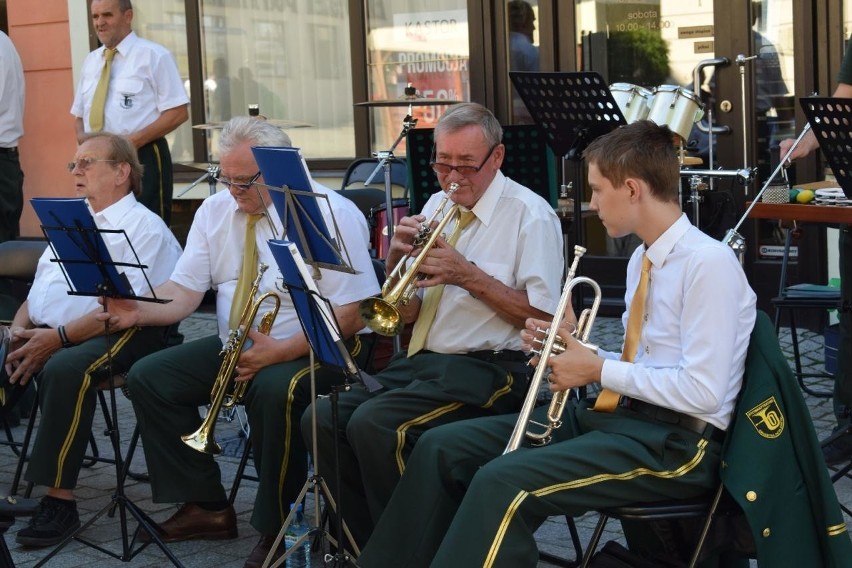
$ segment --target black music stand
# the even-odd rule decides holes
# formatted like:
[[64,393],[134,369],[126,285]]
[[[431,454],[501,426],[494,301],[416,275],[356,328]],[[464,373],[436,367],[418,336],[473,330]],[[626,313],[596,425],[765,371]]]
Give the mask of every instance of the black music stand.
[[[568,160],[581,161],[583,150],[595,139],[619,126],[627,124],[607,84],[601,75],[596,72],[540,73],[510,71],[509,76],[535,123],[545,131],[547,142],[555,154],[562,158],[563,187],[566,192],[569,187],[565,184]],[[583,169],[577,168],[574,184],[575,189],[574,213],[575,245],[583,245],[582,218],[582,201],[584,182]],[[578,290],[577,302],[583,304],[582,290]]]
[[852,147],[851,147],[849,118],[852,114],[852,100],[844,98],[803,97],[799,99],[803,111],[828,162],[834,175],[847,198],[852,200]]
[[[332,406],[332,427],[335,433],[338,429],[338,397],[340,390],[349,391],[354,383],[361,383],[368,391],[373,392],[382,388],[375,379],[358,368],[344,342],[329,300],[321,295],[304,262],[295,243],[288,241],[274,240],[269,242],[270,249],[282,273],[284,284],[290,294],[301,325],[310,346],[311,398],[316,401],[314,366],[315,355],[322,365],[340,370],[344,378],[344,384],[332,387],[330,398]],[[356,554],[360,553],[352,536],[345,524],[338,503],[334,498],[318,469],[318,462],[314,460],[314,474],[306,482],[294,503],[301,503],[309,490],[313,487],[315,508],[314,527],[299,538],[271,567],[280,566],[307,539],[317,535],[328,538],[336,548],[336,552],[326,566],[345,566],[354,560],[342,544],[345,535]],[[320,492],[334,513],[336,519],[335,536],[330,535],[320,524],[319,503]],[[268,566],[279,546],[296,510],[294,506],[284,521],[282,528],[277,536],[263,565]],[[338,442],[335,434],[333,451],[336,488],[341,486]],[[315,404],[312,408],[312,427],[313,455],[317,456],[316,413]]]
[[[42,230],[54,254],[53,262],[58,262],[68,285],[70,295],[90,296],[100,297],[105,312],[108,308],[108,298],[118,298],[149,302],[166,303],[171,300],[157,299],[145,271],[149,266],[142,264],[125,231],[100,229],[95,223],[83,198],[57,199],[34,198],[31,202],[42,224]],[[124,494],[124,461],[122,457],[117,419],[118,414],[112,365],[111,348],[107,345],[107,369],[114,426],[109,433],[113,448],[117,485],[110,502],[34,566],[41,567],[73,540],[100,551],[124,562],[129,562],[151,542],[156,543],[175,566],[183,566],[161,540],[156,529],[157,524]],[[102,516],[118,508],[122,540],[122,553],[117,553],[78,536]],[[103,234],[121,235],[136,262],[122,262],[112,261]],[[125,273],[118,273],[118,267],[140,271],[144,277],[151,297],[134,294]],[[146,530],[152,540],[133,550],[140,528]],[[138,526],[131,540],[128,535],[127,512],[137,520]],[[110,339],[109,322],[104,321],[105,338]]]

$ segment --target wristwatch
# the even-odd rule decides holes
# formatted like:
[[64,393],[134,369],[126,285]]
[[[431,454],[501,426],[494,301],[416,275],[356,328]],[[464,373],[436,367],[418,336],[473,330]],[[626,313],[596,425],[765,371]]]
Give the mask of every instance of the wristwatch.
[[56,328],[57,329],[63,348],[69,348],[75,345],[71,342],[70,342],[67,336],[65,328],[62,324]]

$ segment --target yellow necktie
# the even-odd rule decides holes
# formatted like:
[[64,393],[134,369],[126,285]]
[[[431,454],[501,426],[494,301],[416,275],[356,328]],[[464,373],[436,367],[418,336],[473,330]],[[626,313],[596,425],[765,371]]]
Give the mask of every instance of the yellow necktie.
[[[621,360],[632,362],[635,358],[644,318],[645,307],[647,296],[651,264],[651,262],[646,253],[643,257],[642,270],[637,288],[632,300]],[[621,395],[604,387],[600,393],[594,406],[595,411],[612,412],[618,405]]]
[[[438,306],[446,285],[440,284],[426,290],[421,308],[413,329],[408,349],[408,357],[412,356],[423,349],[428,333],[436,315]],[[472,211],[461,211],[459,219],[451,235],[447,240],[448,244],[454,246],[464,228],[476,218]]]
[[233,330],[239,323],[244,307],[250,299],[248,296],[253,282],[257,275],[258,261],[258,255],[256,243],[256,234],[255,227],[258,220],[262,218],[263,214],[249,214],[247,218],[243,262],[232,302],[229,321],[229,329]]
[[98,132],[103,129],[106,98],[110,77],[112,61],[117,50],[114,48],[111,49],[107,48],[104,52],[105,61],[100,78],[93,96],[92,105],[89,117],[89,124],[92,132]]

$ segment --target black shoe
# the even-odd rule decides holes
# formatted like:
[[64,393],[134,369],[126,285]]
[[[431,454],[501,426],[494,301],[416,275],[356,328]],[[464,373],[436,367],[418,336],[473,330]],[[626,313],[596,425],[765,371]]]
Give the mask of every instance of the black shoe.
[[831,466],[843,464],[852,460],[852,430],[845,428],[843,432],[838,432],[821,442],[823,455],[827,465]]
[[21,545],[33,547],[42,547],[55,545],[61,542],[80,527],[80,523],[75,501],[71,501],[45,496],[39,504],[38,509],[29,522],[29,526],[18,531],[16,538],[16,542]]

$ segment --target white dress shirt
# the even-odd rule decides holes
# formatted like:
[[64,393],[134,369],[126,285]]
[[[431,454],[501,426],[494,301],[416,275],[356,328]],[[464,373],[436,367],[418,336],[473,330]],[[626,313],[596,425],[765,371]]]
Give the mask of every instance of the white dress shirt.
[[[138,37],[132,32],[118,44],[111,66],[111,76],[105,104],[103,131],[126,135],[138,131],[154,122],[166,110],[187,104],[189,100],[174,59],[169,51],[161,45]],[[84,130],[90,132],[89,117],[94,95],[104,64],[104,45],[88,54],[84,62],[71,110],[72,115],[83,118]]]
[[[506,177],[500,171],[471,211],[477,216],[460,235],[455,247],[466,259],[509,288],[524,291],[531,306],[550,314],[555,311],[561,292],[560,286],[563,269],[563,238],[559,221],[552,207],[542,198],[529,189]],[[448,285],[444,291],[425,344],[425,349],[448,354],[487,350],[521,350],[520,330],[498,316],[495,311],[460,287]],[[437,192],[427,202],[422,212],[428,219],[445,193]],[[447,228],[447,235],[452,231],[452,225]],[[448,202],[445,211],[453,204]]]
[[[241,211],[227,190],[206,198],[196,213],[186,241],[186,248],[171,276],[171,280],[194,291],[204,292],[211,288],[217,291],[217,315],[219,335],[224,343],[228,336],[230,311],[242,264],[247,216]],[[369,254],[369,233],[365,217],[352,202],[313,181],[314,192],[326,195],[354,268],[361,273],[355,275],[331,269],[320,269],[321,277],[316,283],[321,294],[335,306],[345,305],[378,294],[379,287]],[[270,204],[266,219],[259,220],[255,226],[259,262],[267,264],[269,268],[262,277],[256,298],[267,292],[275,292],[282,303],[269,336],[278,339],[286,338],[302,331],[289,294],[283,286],[281,274],[267,243],[272,238],[282,238],[282,224],[274,206]],[[329,228],[333,227],[328,210],[321,200],[317,200]],[[271,304],[261,306],[260,313],[267,311]],[[275,233],[271,229],[270,222],[274,223]]]
[[0,148],[12,148],[17,147],[19,139],[23,136],[23,122],[25,87],[25,81],[20,58],[12,42],[6,34],[0,31]]
[[[696,417],[722,429],[727,429],[742,382],[746,355],[756,316],[756,298],[734,253],[728,246],[712,238],[690,224],[686,216],[682,216],[646,250],[652,263],[645,318],[634,363],[618,361],[620,354],[598,351],[605,358],[601,383],[605,387],[619,393]],[[628,263],[625,300],[627,308],[622,317],[625,329],[633,295],[638,284],[645,246],[638,246]]]
[[[136,200],[132,192],[114,204],[92,215],[98,228],[112,230],[124,230],[125,234],[115,233],[101,233],[113,261],[147,265],[146,273],[152,287],[156,287],[166,282],[181,253],[180,245],[162,219]],[[69,288],[59,264],[50,260],[55,257],[49,245],[40,258],[33,284],[28,295],[28,308],[30,319],[34,324],[54,327],[67,324],[98,307],[97,297],[67,295]],[[141,270],[128,267],[117,267],[118,271],[125,273],[134,292],[138,295],[149,295],[150,289]],[[133,249],[138,257],[134,256]]]

